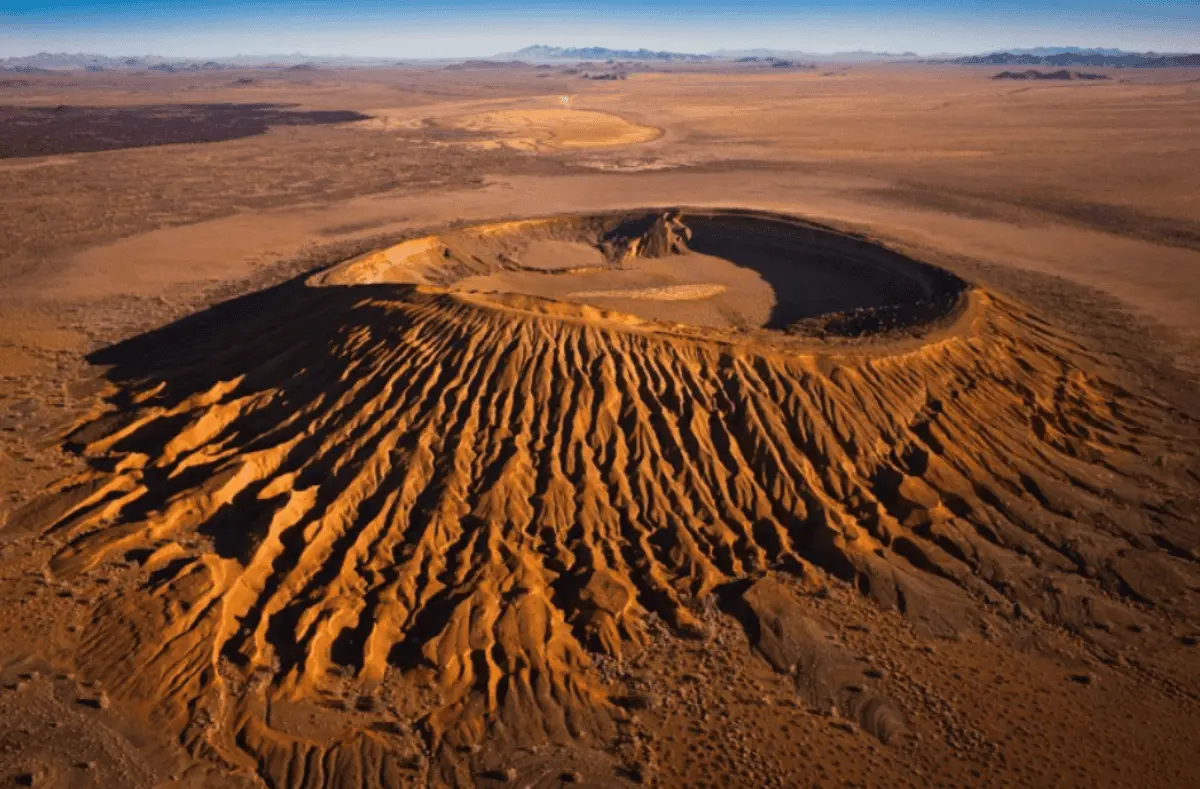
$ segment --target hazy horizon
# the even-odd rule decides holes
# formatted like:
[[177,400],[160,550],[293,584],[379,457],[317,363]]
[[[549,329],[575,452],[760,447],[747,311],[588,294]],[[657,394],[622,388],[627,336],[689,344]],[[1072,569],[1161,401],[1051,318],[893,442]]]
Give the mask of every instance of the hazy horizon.
[[8,0],[0,11],[0,58],[47,52],[83,52],[113,56],[154,54],[170,57],[222,57],[302,53],[316,57],[454,58],[487,56],[539,43],[556,46],[598,46],[700,53],[719,50],[761,48],[823,53],[863,50],[928,54],[978,52],[1044,46],[1106,47],[1137,51],[1200,51],[1200,7],[1187,0],[1153,0],[1139,4],[1051,0],[1032,8],[1008,1],[953,0],[949,2],[840,0],[824,3],[749,0],[731,8],[702,0],[615,0],[602,9],[554,0],[524,0],[514,3],[474,0],[459,3],[302,0],[201,0],[51,1]]

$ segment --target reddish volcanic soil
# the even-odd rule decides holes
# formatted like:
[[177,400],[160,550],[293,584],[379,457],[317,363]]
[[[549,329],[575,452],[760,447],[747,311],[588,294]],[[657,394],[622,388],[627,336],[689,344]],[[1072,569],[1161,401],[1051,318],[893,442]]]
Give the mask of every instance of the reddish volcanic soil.
[[1200,786],[1200,318],[1198,84],[1186,72],[1112,72],[1110,80],[1014,84],[985,70],[882,66],[819,74],[685,66],[599,82],[535,67],[131,75],[27,75],[0,83],[0,275],[0,614],[10,626],[0,650],[0,778],[18,785],[76,787],[711,786]]

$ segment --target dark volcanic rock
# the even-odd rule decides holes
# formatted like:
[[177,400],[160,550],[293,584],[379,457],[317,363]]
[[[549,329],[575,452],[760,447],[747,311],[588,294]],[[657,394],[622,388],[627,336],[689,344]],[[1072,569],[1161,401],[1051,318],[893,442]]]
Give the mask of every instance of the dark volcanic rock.
[[1049,72],[1044,72],[1031,69],[1023,71],[1002,71],[991,78],[994,79],[1031,80],[1110,80],[1109,76],[1103,74],[1080,72],[1072,72],[1065,69]]

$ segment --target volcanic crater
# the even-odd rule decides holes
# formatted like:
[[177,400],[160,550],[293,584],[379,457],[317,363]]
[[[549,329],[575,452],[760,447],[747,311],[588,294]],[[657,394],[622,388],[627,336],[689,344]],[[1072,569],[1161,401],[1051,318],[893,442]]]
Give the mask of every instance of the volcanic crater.
[[643,322],[738,330],[763,329],[861,335],[922,327],[946,317],[960,304],[967,286],[955,276],[858,238],[792,218],[747,211],[723,210],[625,212],[490,223],[412,240],[350,260],[310,279],[312,285],[413,284],[440,286],[453,293],[494,296],[509,303],[532,304],[525,296],[548,302],[590,305],[627,324]]
[[612,743],[633,715],[605,667],[631,659],[657,637],[709,638],[703,611],[714,602],[810,707],[834,709],[886,743],[905,737],[908,715],[829,642],[803,595],[842,582],[930,633],[953,635],[989,617],[1032,617],[1105,646],[1113,628],[1180,605],[1179,590],[1200,585],[1158,550],[1165,524],[1186,524],[1162,491],[1195,491],[1172,471],[1187,452],[1162,404],[1122,388],[1096,353],[1036,310],[861,238],[787,217],[741,211],[671,210],[495,222],[412,239],[237,301],[98,353],[116,384],[104,410],[77,427],[68,441],[91,465],[15,515],[9,527],[36,530],[55,545],[54,573],[79,578],[121,561],[139,567],[136,584],[102,595],[78,644],[76,668],[208,758],[259,775],[272,786],[401,785],[431,776],[472,786],[478,744]]

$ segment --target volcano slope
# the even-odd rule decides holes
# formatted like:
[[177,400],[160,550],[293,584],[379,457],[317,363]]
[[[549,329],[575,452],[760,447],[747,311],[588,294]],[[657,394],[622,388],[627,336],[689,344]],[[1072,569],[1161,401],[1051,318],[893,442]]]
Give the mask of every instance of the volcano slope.
[[[735,623],[770,666],[794,683],[796,717],[818,713],[854,723],[885,744],[906,742],[909,712],[833,645],[805,597],[847,583],[878,607],[899,611],[922,632],[946,635],[1031,620],[1086,640],[1099,655],[1115,649],[1124,630],[1164,620],[1194,628],[1185,595],[1198,587],[1193,433],[1165,404],[1118,386],[1099,357],[1047,318],[1014,301],[854,236],[786,217],[731,211],[639,212],[494,223],[408,240],[100,353],[118,383],[107,409],[69,436],[91,467],[20,510],[8,527],[38,531],[57,547],[51,570],[61,578],[88,577],[122,561],[137,566],[137,583],[101,596],[77,641],[76,670],[106,687],[116,703],[175,733],[196,755],[286,787],[501,783],[517,774],[497,770],[547,746],[620,746],[624,778],[673,784],[629,730],[646,704],[620,683],[620,667],[660,637],[708,640],[716,622]],[[1186,678],[1149,660],[1136,669],[1148,681],[1191,697]],[[585,776],[595,786],[625,780],[599,772]]]

